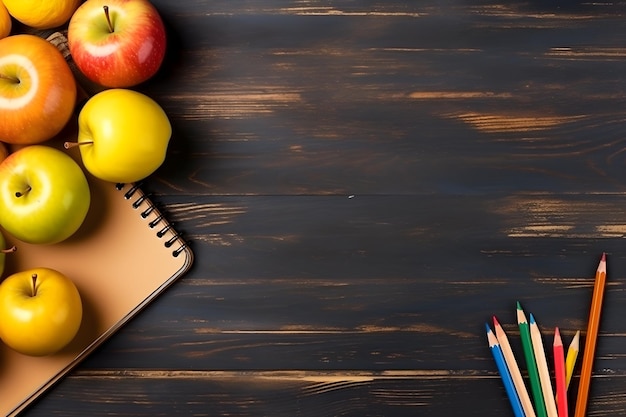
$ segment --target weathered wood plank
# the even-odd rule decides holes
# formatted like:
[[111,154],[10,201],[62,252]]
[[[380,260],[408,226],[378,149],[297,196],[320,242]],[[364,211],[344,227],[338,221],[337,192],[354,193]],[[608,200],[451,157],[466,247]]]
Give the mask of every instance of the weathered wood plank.
[[145,89],[160,100],[174,119],[176,133],[169,160],[154,180],[169,193],[249,194],[489,192],[493,189],[576,192],[581,181],[597,190],[623,190],[623,144],[620,133],[624,125],[620,89],[624,79],[624,29],[606,23],[613,20],[602,13],[584,14],[577,19],[569,12],[538,15],[502,5],[454,8],[456,17],[446,17],[447,9],[415,18],[391,14],[381,16],[286,13],[263,7],[240,15],[243,9],[234,9],[233,14],[212,13],[210,6],[202,15],[171,17],[182,48],[176,67]]
[[[388,416],[442,415],[484,416],[487,409],[493,415],[512,415],[509,404],[498,376],[492,374],[474,375],[468,374],[450,375],[397,372],[372,373],[367,371],[321,372],[294,371],[290,372],[249,372],[237,373],[217,371],[176,373],[141,370],[128,372],[76,373],[52,391],[52,395],[45,397],[24,415],[31,417],[56,415],[69,416],[170,416],[174,415],[195,416],[211,416],[224,415],[257,417],[262,416]],[[624,395],[611,388],[622,383],[623,376],[594,378],[592,391],[607,393],[591,399],[588,411],[593,416],[612,416],[620,414],[625,406]],[[467,405],[476,403],[482,402],[482,407]]]
[[[147,368],[151,366],[186,369],[193,367],[233,369],[259,368],[284,369],[302,368],[302,362],[313,368],[404,369],[484,369],[486,349],[482,324],[496,313],[512,334],[516,334],[514,306],[518,300],[534,313],[546,333],[558,325],[568,339],[577,330],[584,330],[594,271],[601,252],[608,251],[610,276],[597,369],[622,369],[623,359],[619,347],[626,333],[619,310],[622,300],[624,257],[620,250],[623,238],[618,232],[624,219],[619,216],[620,195],[597,195],[598,205],[582,205],[580,196],[566,196],[564,203],[544,202],[544,196],[531,194],[525,204],[534,210],[511,208],[509,198],[491,201],[482,196],[421,197],[403,196],[292,196],[267,196],[198,198],[195,205],[179,204],[180,197],[164,198],[172,219],[191,227],[189,236],[198,258],[193,271],[123,331],[86,367]],[[458,341],[463,342],[462,360],[458,356]],[[600,230],[611,229],[604,237]]]

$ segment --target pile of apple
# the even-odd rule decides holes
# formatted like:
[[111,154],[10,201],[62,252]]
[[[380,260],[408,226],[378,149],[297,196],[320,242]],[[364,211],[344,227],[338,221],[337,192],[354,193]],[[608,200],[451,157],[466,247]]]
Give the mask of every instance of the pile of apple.
[[[163,163],[171,135],[171,125],[165,112],[154,100],[132,88],[152,77],[160,67],[165,56],[166,40],[165,27],[157,9],[146,0],[0,0],[0,227],[21,242],[45,245],[58,243],[69,238],[81,227],[92,203],[87,175],[112,183],[132,183],[148,177]],[[0,282],[0,339],[9,347],[23,354],[39,356],[53,354],[68,345],[77,334],[82,318],[81,298],[73,281],[62,273],[44,266],[14,273]],[[35,29],[63,27],[67,29],[68,47],[73,61],[84,77],[102,88],[79,108],[77,78],[59,49],[47,40],[28,32],[16,33],[10,29],[12,20]],[[77,123],[77,141],[55,146],[61,132],[72,122]],[[4,271],[5,253],[14,247],[0,252],[0,279]],[[79,147],[79,153],[71,156],[69,148]],[[6,248],[5,240],[0,232],[0,248]]]

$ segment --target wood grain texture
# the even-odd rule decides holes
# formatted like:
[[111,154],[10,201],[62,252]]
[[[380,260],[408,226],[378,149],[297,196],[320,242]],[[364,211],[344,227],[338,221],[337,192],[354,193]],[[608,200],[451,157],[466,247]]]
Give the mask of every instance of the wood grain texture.
[[[38,404],[39,411],[30,415],[84,416],[84,409],[108,410],[109,415],[158,416],[184,415],[189,416],[208,416],[223,415],[246,416],[272,415],[281,416],[357,415],[394,416],[435,415],[460,415],[459,407],[474,404],[479,397],[485,408],[496,415],[508,415],[510,411],[508,404],[499,398],[505,396],[497,375],[476,376],[460,375],[430,375],[421,376],[401,373],[380,375],[364,372],[311,373],[296,371],[289,373],[240,373],[217,372],[182,374],[155,373],[138,371],[129,373],[89,374],[78,373],[68,378],[42,403]],[[593,397],[591,407],[595,409],[594,415],[609,416],[619,414],[624,405],[623,396],[614,387],[623,383],[622,378],[609,376],[597,380],[595,392],[603,393]],[[481,416],[476,407],[470,407],[462,413],[469,416]],[[66,407],[68,403],[75,405],[71,408]]]
[[609,417],[622,413],[626,388],[626,330],[620,305],[624,304],[626,156],[624,90],[626,83],[626,6],[622,3],[545,2],[255,1],[153,0],[168,25],[170,44],[167,63],[154,80],[137,87],[159,101],[171,117],[174,133],[166,164],[143,185],[190,241],[197,259],[191,271],[24,414],[28,416],[171,416],[458,416],[513,415],[484,337],[484,322],[496,314],[521,358],[514,308],[517,300],[537,318],[546,339],[557,324],[567,345],[576,331],[585,328],[595,269],[602,251],[609,253],[609,276],[588,414]]

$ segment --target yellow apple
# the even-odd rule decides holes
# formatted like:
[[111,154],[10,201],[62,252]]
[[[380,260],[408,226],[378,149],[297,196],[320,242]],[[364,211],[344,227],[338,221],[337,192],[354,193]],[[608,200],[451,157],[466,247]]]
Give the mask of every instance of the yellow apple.
[[[93,176],[106,181],[118,183],[131,183],[141,180],[153,173],[164,161],[172,131],[170,122],[165,112],[157,102],[142,93],[127,89],[109,89],[98,93],[89,99],[79,113],[78,122],[78,143],[82,160],[85,167]],[[66,143],[66,148],[73,145]]]
[[58,27],[68,22],[74,12],[78,7],[82,0],[2,0],[11,15],[20,22],[28,26],[38,29],[49,29]]
[[75,159],[62,150],[47,145],[29,145],[11,153],[0,165],[0,224],[5,231],[21,241],[33,244],[55,244],[70,238],[82,226],[91,206],[91,192],[89,183],[83,170]]
[[30,144],[41,143],[57,135],[66,125],[73,113],[75,106],[77,90],[76,82],[69,66],[59,50],[49,42],[37,36],[28,34],[19,34],[0,39],[0,141],[12,144]]
[[0,39],[9,36],[12,28],[12,22],[11,17],[4,3],[0,0]]
[[75,337],[80,327],[83,311],[81,298],[78,290],[73,281],[59,271],[43,267],[30,269],[12,274],[0,283],[0,339],[8,346],[16,351],[26,355],[35,356],[43,356],[53,354],[59,351],[69,344]]

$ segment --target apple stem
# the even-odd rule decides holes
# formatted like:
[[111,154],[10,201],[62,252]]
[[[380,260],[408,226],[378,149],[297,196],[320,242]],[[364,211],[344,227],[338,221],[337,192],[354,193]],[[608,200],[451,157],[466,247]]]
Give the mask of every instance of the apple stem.
[[20,83],[20,79],[16,77],[9,76],[2,74],[0,74],[0,78],[3,79],[5,79],[12,82],[16,84],[18,84]]
[[33,297],[36,296],[37,292],[36,282],[37,278],[37,274],[35,273],[33,273],[32,276],[32,295]]
[[74,147],[89,144],[93,144],[93,141],[84,141],[82,142],[64,142],[64,148],[66,149],[70,149]]
[[105,15],[109,30],[110,34],[114,32],[114,28],[111,21],[109,11],[109,7],[106,5],[103,6],[103,7]]
[[0,250],[0,253],[4,253],[3,254],[15,252],[17,249],[17,247],[15,246],[10,247],[12,248],[8,248]]
[[31,191],[31,187],[30,186],[26,186],[28,187],[22,192],[18,191],[15,193],[15,196],[19,198],[20,197],[24,196],[26,194]]

